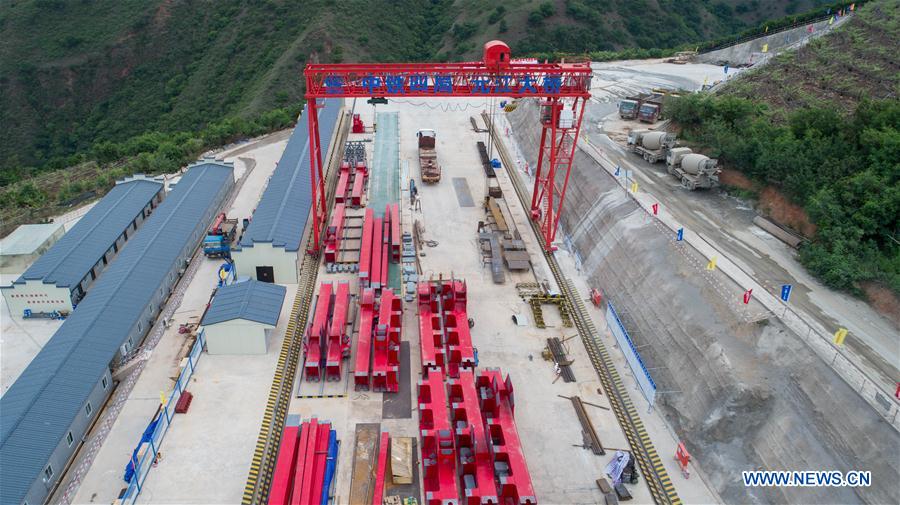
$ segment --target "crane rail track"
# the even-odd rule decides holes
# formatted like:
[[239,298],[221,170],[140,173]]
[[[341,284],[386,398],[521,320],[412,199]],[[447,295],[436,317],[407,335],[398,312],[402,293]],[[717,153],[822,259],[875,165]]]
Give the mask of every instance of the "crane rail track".
[[[553,254],[547,251],[537,220],[529,220],[541,247],[542,252],[564,298],[584,346],[607,394],[612,408],[643,474],[654,501],[658,505],[681,505],[681,501],[637,410],[631,400],[626,387],[606,347],[598,337],[598,333],[592,320],[588,314],[583,300],[571,280],[566,277]],[[515,167],[500,137],[497,133],[490,116],[483,112],[484,121],[488,126],[505,167]],[[530,209],[530,197],[518,177],[508,171],[511,182],[524,209]]]
[[[303,353],[303,332],[306,327],[320,266],[321,252],[313,254],[303,253],[297,290],[270,389],[258,437],[241,501],[242,505],[267,503],[269,489],[274,471],[283,430],[290,403],[298,364]],[[333,206],[336,181],[335,173],[349,132],[349,113],[345,110],[339,116],[328,158],[326,177],[326,202]],[[311,243],[313,234],[312,226],[308,226],[306,243]]]

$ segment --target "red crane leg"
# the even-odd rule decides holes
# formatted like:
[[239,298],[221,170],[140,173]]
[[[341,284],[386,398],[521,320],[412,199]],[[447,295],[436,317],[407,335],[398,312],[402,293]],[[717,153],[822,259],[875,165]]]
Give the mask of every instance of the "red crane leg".
[[327,209],[325,198],[325,182],[322,164],[322,157],[318,123],[318,107],[316,98],[308,98],[307,107],[309,142],[310,173],[312,204],[311,208],[313,232],[313,243],[308,245],[308,252],[312,253],[319,252],[321,245],[321,233],[326,221]]

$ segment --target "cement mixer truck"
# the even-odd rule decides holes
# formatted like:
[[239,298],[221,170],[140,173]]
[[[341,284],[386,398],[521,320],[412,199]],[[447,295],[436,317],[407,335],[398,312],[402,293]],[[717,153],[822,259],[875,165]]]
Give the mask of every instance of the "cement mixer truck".
[[650,163],[654,163],[666,158],[668,152],[676,146],[676,134],[662,131],[638,130],[634,130],[629,133],[627,141],[628,148],[633,152],[643,157],[644,160]]
[[681,180],[681,185],[687,189],[692,190],[699,188],[711,188],[719,185],[718,174],[720,170],[717,166],[717,161],[699,153],[693,153],[690,148],[681,147],[669,149],[666,159],[668,173]]

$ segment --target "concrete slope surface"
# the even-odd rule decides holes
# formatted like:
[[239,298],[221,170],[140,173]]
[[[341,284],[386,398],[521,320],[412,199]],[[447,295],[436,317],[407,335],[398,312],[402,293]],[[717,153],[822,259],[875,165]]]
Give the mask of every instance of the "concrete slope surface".
[[[707,478],[727,503],[899,503],[900,435],[796,335],[775,318],[768,318],[760,305],[735,303],[743,290],[720,272],[705,271],[706,259],[689,247],[672,240],[671,232],[649,217],[593,158],[579,150],[569,184],[561,228],[570,251],[580,258],[583,274],[617,306],[662,391],[659,403],[675,431],[685,440]],[[739,472],[756,469],[791,470],[872,470],[872,486],[864,488],[744,488]],[[535,105],[525,102],[508,117],[524,163],[535,166],[540,132]]]

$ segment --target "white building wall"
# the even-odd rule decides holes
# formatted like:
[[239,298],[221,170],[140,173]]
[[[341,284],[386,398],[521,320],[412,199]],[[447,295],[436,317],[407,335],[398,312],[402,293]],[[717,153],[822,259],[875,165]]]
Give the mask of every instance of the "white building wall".
[[258,280],[256,273],[256,266],[273,266],[275,284],[298,284],[298,253],[287,251],[283,248],[273,247],[271,243],[255,243],[253,247],[244,247],[239,251],[232,251],[232,257],[235,264],[238,277],[245,276]]
[[39,280],[29,280],[22,284],[16,284],[2,287],[3,295],[9,305],[10,313],[14,316],[22,317],[25,309],[29,309],[33,312],[73,311],[70,289],[63,287],[58,287],[54,284],[45,284]]
[[240,319],[235,319],[205,326],[206,345],[208,354],[228,354],[233,355],[266,354],[267,350],[267,331],[275,327],[256,322]]

